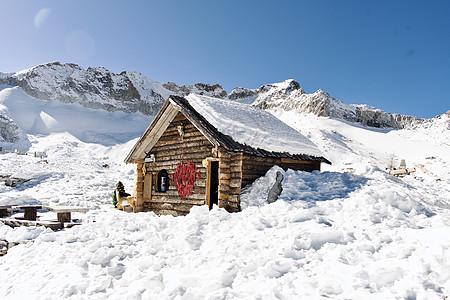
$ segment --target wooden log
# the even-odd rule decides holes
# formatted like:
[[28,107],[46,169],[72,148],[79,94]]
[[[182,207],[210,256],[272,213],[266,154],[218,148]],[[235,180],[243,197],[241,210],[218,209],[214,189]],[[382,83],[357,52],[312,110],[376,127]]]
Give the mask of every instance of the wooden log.
[[236,173],[240,173],[242,169],[242,166],[240,165],[238,166],[230,166],[229,171],[230,169],[230,172]]
[[219,190],[219,194],[218,199],[221,200],[228,200],[229,196],[229,195],[225,193],[221,193]]
[[282,157],[281,159],[281,163],[286,164],[316,164],[317,162],[318,161],[313,161],[297,160],[295,159]]
[[205,152],[191,153],[181,153],[180,151],[180,153],[172,155],[165,155],[160,157],[156,163],[158,164],[161,163],[170,162],[180,164],[181,163],[182,158],[185,163],[188,162],[193,161],[196,165],[197,168],[202,168],[202,161],[205,156]]
[[[176,199],[181,199],[181,197],[178,192],[178,191],[175,187],[164,193],[162,192],[153,192],[152,195],[152,199],[167,199],[171,198]],[[203,199],[203,198],[205,194],[205,189],[203,188],[197,188],[199,189],[194,189],[193,193],[186,198],[188,199]]]
[[190,209],[194,206],[192,205],[175,204],[163,203],[156,203],[152,202],[148,207],[152,209],[167,210],[171,210],[180,212],[184,212],[189,213]]
[[222,180],[227,180],[231,179],[231,173],[229,172],[221,172],[219,175],[219,179]]
[[171,198],[163,199],[157,198],[153,198],[151,201],[145,202],[146,204],[157,203],[166,203],[175,204],[194,205],[203,205],[205,204],[205,200],[203,199],[189,199],[181,200],[181,198],[177,199]]
[[228,199],[229,202],[240,203],[240,195],[238,194],[236,195],[230,195]]
[[152,153],[165,152],[172,150],[176,150],[190,153],[188,152],[197,151],[194,149],[201,149],[209,152],[211,148],[212,150],[211,144],[207,141],[200,140],[198,141],[185,141],[182,143],[175,142],[173,143],[164,143],[158,144],[154,147],[153,147],[151,151]]
[[230,190],[230,186],[226,185],[222,185],[220,183],[218,189],[220,193],[228,193]]
[[234,179],[230,180],[230,186],[231,188],[236,187],[240,187],[241,185],[241,180],[239,177],[238,179]]
[[[183,141],[182,144],[179,140],[175,140],[163,141],[159,140],[151,150],[155,149],[155,151],[160,151],[166,149],[170,149],[174,147],[179,147],[180,145],[181,144],[185,147],[190,148],[201,146],[205,146],[212,145],[209,141],[199,137],[191,140]],[[160,148],[165,148],[163,149]]]
[[189,214],[185,212],[180,212],[172,210],[154,209],[150,209],[151,212],[152,210],[155,214],[160,215],[171,215],[176,217],[179,216],[183,216]]
[[159,161],[169,156],[173,156],[182,154],[183,155],[195,154],[199,157],[201,153],[202,159],[203,159],[209,155],[210,151],[208,147],[206,146],[200,146],[192,148],[185,147],[179,146],[181,147],[173,147],[170,149],[168,148],[156,150],[152,150],[152,154],[155,154],[156,161]]
[[230,184],[230,180],[227,180],[219,179],[219,186],[228,186],[229,188]]

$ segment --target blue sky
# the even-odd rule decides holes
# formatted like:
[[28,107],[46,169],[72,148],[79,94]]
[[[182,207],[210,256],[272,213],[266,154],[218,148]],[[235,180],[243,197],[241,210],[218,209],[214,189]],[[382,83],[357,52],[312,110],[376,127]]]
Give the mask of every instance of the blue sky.
[[450,1],[365,1],[361,0],[279,1],[217,1],[213,0],[117,1],[71,1],[1,0],[0,13],[1,42],[0,53],[0,72],[18,71],[43,63],[55,61],[76,63],[86,68],[90,66],[102,66],[116,73],[126,70],[139,72],[156,81],[163,82],[172,81],[180,85],[200,82],[221,84],[229,93],[236,86],[251,88],[292,78],[298,81],[306,92],[310,93],[322,88],[334,97],[347,103],[367,104],[390,112],[429,117],[444,113],[450,109]]

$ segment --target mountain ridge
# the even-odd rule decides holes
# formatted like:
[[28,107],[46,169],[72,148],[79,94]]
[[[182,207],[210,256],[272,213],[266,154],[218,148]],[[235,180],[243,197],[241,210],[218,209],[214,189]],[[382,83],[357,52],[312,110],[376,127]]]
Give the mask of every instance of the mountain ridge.
[[372,127],[386,127],[398,129],[412,129],[432,119],[422,119],[417,117],[391,113],[366,105],[347,104],[332,97],[322,89],[310,94],[306,93],[297,81],[289,79],[279,83],[266,84],[257,89],[251,89],[240,87],[236,87],[228,94],[220,84],[207,84],[201,83],[179,86],[173,82],[161,83],[154,81],[136,71],[126,71],[116,74],[103,67],[89,67],[85,70],[78,65],[71,63],[52,62],[14,73],[0,73],[0,84],[19,86],[28,94],[38,99],[47,100],[53,99],[66,103],[79,103],[86,108],[102,109],[108,111],[122,111],[130,113],[139,111],[145,115],[155,115],[167,97],[173,94],[183,96],[192,93],[246,103],[264,109],[282,109],[286,111],[294,110],[300,113],[308,113],[320,116],[342,119]]

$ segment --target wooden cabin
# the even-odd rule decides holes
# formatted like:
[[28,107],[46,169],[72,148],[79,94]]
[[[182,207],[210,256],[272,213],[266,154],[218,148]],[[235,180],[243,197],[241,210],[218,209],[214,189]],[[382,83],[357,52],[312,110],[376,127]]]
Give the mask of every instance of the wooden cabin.
[[286,169],[310,171],[319,170],[322,162],[329,163],[320,153],[316,146],[301,134],[267,112],[251,106],[232,101],[191,94],[185,98],[177,96],[170,96],[152,122],[126,158],[125,163],[135,163],[137,175],[134,193],[136,200],[136,211],[152,211],[157,214],[186,215],[194,205],[207,205],[211,208],[215,204],[231,212],[240,212],[240,197],[241,189],[263,175],[272,167],[276,165]]

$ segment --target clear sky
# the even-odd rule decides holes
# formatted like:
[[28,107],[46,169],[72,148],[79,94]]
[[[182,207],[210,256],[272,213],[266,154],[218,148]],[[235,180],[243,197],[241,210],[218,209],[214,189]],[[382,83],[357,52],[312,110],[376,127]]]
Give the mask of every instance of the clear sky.
[[342,102],[371,105],[389,112],[429,117],[444,113],[450,109],[450,1],[444,0],[439,1],[391,0],[386,1],[342,0],[289,1],[215,0],[108,1],[78,0],[74,1],[0,0],[0,72],[18,71],[51,61],[72,62],[85,67],[102,66],[114,72],[137,71],[156,81],[163,82],[172,81],[180,85],[200,82],[221,84],[229,93],[236,86],[251,88],[292,78],[298,81],[308,94],[321,88]]

